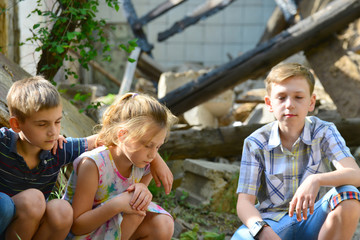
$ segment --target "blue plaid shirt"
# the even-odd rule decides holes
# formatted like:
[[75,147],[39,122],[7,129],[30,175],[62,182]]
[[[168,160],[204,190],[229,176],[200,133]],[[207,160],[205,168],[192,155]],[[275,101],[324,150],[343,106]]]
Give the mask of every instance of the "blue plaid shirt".
[[[316,117],[312,116],[305,119],[305,126],[300,136],[294,144],[291,151],[282,147],[279,132],[277,121],[267,124],[253,133],[245,139],[241,163],[237,193],[244,193],[257,196],[258,203],[257,207],[260,212],[263,219],[267,218],[278,221],[288,212],[289,203],[300,184],[304,181],[306,177],[312,174],[327,172],[331,171],[331,162],[340,160],[346,157],[353,157],[340,134],[333,123],[323,121]],[[327,190],[322,188],[321,195]]]

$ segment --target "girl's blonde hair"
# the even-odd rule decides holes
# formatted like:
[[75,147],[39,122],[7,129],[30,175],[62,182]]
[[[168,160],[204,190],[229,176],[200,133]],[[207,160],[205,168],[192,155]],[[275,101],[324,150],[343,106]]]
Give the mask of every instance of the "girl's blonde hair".
[[127,129],[127,134],[125,140],[131,139],[138,142],[141,139],[147,143],[153,139],[143,139],[144,135],[148,133],[154,137],[156,132],[162,129],[166,129],[168,138],[171,126],[177,122],[177,117],[172,114],[168,108],[160,103],[154,98],[145,94],[131,93],[127,93],[120,97],[112,104],[107,108],[102,117],[102,122],[97,141],[102,144],[109,146],[118,144],[118,129],[123,128]]
[[310,94],[312,94],[314,89],[315,81],[314,77],[310,70],[306,67],[300,64],[296,63],[286,63],[282,64],[279,64],[273,67],[267,77],[265,81],[266,83],[266,89],[269,95],[271,92],[272,83],[279,83],[287,79],[287,78],[297,76],[302,77],[308,82],[310,91]]

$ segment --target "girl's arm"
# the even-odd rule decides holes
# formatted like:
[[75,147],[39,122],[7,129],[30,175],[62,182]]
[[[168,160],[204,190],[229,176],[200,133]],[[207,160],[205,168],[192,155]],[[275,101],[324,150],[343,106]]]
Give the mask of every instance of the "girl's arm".
[[173,181],[173,175],[171,171],[165,162],[162,158],[158,152],[154,160],[150,163],[151,167],[151,173],[153,177],[157,187],[160,187],[162,181],[166,194],[169,194],[171,190]]
[[132,195],[126,192],[108,201],[104,204],[92,210],[94,198],[98,187],[98,179],[99,179],[97,166],[93,160],[85,157],[78,165],[77,173],[78,177],[77,182],[76,189],[72,205],[74,213],[74,220],[72,228],[72,233],[76,235],[82,235],[93,231],[120,212],[135,213],[142,215],[146,213],[137,211],[131,209],[129,202]]
[[140,182],[132,185],[126,190],[129,192],[134,192],[132,199],[130,200],[130,204],[133,209],[135,209],[143,211],[147,210],[148,207],[152,199],[152,195],[148,188],[148,186],[152,178],[151,174],[150,173],[144,176],[143,176]]

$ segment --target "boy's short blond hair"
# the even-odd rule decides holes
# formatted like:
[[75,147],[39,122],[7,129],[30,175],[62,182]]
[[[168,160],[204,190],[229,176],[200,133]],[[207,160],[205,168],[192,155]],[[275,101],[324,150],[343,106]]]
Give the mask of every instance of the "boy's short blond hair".
[[35,76],[20,80],[15,82],[11,87],[7,95],[7,102],[9,111],[11,117],[15,117],[22,121],[23,121],[32,114],[40,110],[45,109],[56,107],[61,105],[61,100],[60,95],[55,86],[41,76]]
[[271,90],[272,83],[279,83],[289,78],[289,77],[293,77],[296,76],[305,78],[309,84],[310,94],[312,94],[314,90],[315,80],[313,75],[310,70],[306,67],[300,64],[296,63],[283,63],[285,64],[280,64],[273,67],[265,80],[267,93],[270,94]]

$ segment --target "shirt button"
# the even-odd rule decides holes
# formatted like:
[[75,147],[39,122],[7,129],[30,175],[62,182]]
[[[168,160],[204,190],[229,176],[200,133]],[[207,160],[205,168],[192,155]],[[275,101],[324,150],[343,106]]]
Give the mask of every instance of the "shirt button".
[[297,178],[295,177],[291,178],[294,180]]
[[46,166],[47,161],[45,160],[43,162]]

